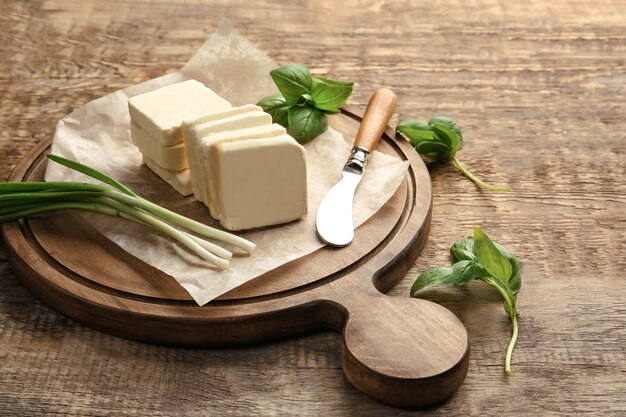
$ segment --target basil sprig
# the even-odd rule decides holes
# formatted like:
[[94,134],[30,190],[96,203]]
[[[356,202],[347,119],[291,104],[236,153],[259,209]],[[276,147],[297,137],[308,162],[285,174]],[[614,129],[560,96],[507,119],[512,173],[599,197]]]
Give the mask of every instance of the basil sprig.
[[509,191],[511,187],[505,186],[496,186],[485,183],[466,169],[456,157],[456,153],[462,148],[463,142],[463,138],[460,127],[451,119],[446,117],[434,117],[429,120],[427,124],[418,120],[403,120],[397,126],[396,130],[408,138],[409,141],[420,154],[434,160],[452,160],[453,164],[467,177],[479,186],[492,191]]
[[504,309],[511,319],[513,328],[512,335],[505,357],[505,374],[511,374],[511,359],[518,335],[516,300],[517,295],[521,287],[521,263],[507,248],[491,240],[479,227],[473,227],[474,236],[463,239],[455,243],[451,248],[452,266],[428,269],[419,276],[412,286],[410,293],[413,298],[425,286],[436,284],[451,284],[455,286],[460,286],[474,279],[480,280],[494,287],[502,296],[504,300]]
[[307,143],[328,129],[326,114],[337,114],[352,92],[353,81],[337,81],[311,75],[307,67],[300,64],[292,64],[272,70],[270,74],[281,94],[265,97],[258,104],[263,110],[271,115],[274,122],[286,127],[291,135],[301,144]]

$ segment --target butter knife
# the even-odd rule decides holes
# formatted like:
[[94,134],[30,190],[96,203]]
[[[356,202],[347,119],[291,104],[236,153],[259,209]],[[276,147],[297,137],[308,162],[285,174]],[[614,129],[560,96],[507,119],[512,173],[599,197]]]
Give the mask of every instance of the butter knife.
[[362,178],[369,154],[375,150],[385,129],[396,107],[396,95],[389,89],[381,88],[374,93],[368,103],[349,158],[342,171],[340,181],[331,188],[324,197],[317,211],[316,222],[317,233],[321,240],[330,245],[340,247],[346,246],[351,243],[354,237],[354,230],[352,214],[352,206],[355,191]]

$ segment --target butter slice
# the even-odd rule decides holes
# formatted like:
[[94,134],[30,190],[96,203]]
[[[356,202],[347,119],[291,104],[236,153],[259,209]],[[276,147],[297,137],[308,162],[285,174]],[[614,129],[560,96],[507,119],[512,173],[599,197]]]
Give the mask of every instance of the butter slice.
[[217,186],[221,195],[220,202],[220,223],[229,230],[240,230],[278,224],[300,219],[307,213],[307,187],[306,152],[304,148],[288,135],[269,138],[221,143],[217,145],[219,176]]
[[206,116],[197,121],[185,120],[182,126],[189,168],[191,171],[191,178],[194,195],[196,199],[203,202],[208,207],[212,206],[209,200],[211,179],[205,168],[206,159],[202,153],[202,147],[201,143],[203,138],[211,134],[251,127],[255,127],[265,125],[269,125],[273,122],[271,116],[265,112],[254,109],[255,106],[243,106],[214,115],[215,119],[206,121]]
[[184,143],[180,143],[169,146],[164,146],[158,142],[152,137],[141,127],[133,121],[131,124],[131,137],[132,141],[140,150],[144,157],[148,159],[155,164],[166,170],[175,171],[179,171],[188,168],[187,158]]
[[230,103],[196,80],[188,80],[183,82],[163,87],[156,90],[129,98],[129,109],[131,120],[140,125],[153,138],[162,145],[170,146],[183,141],[180,125],[186,119],[196,119],[205,115],[225,111],[232,107]]
[[268,125],[272,123],[272,116],[262,111],[251,111],[240,114],[237,114],[203,123],[194,123],[193,129],[197,136],[200,137],[213,133],[239,129],[264,125]]
[[193,165],[192,171],[197,174],[192,175],[192,183],[196,199],[203,202],[208,205],[206,198],[204,196],[204,184],[209,184],[202,177],[202,159],[200,153],[200,141],[202,135],[199,131],[199,127],[208,124],[209,128],[216,132],[230,129],[228,125],[219,124],[212,123],[221,119],[228,119],[230,117],[252,112],[261,112],[262,110],[259,106],[253,105],[245,105],[226,110],[222,112],[202,116],[195,118],[188,118],[184,120],[181,127],[185,144],[188,162],[189,165]]
[[231,108],[227,110],[216,113],[205,114],[199,117],[191,117],[185,118],[183,122],[188,125],[194,125],[196,126],[204,123],[226,118],[240,114],[256,111],[263,111],[260,106],[249,104],[245,105]]
[[184,196],[187,196],[193,194],[190,177],[189,169],[185,169],[178,171],[171,171],[163,168],[148,159],[144,157],[143,159],[143,163],[162,179],[175,189],[179,193]]
[[200,143],[201,153],[204,159],[204,167],[205,177],[210,179],[209,184],[206,188],[207,192],[207,204],[211,214],[214,218],[218,218],[222,215],[219,210],[219,196],[218,189],[212,185],[218,183],[219,172],[217,168],[219,161],[218,147],[215,145],[231,142],[246,140],[250,140],[274,137],[286,134],[286,129],[278,124],[271,124],[261,126],[241,129],[211,134],[203,138]]

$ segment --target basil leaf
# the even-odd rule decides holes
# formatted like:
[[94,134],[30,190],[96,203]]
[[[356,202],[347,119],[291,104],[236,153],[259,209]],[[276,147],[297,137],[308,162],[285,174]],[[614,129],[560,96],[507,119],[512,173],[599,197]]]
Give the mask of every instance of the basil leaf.
[[286,100],[287,104],[292,105],[296,104],[301,96],[311,92],[312,84],[312,79],[308,69],[306,66],[299,64],[292,64],[272,70],[270,74],[274,82]]
[[520,291],[521,287],[521,263],[517,258],[513,257],[511,261],[512,269],[512,273],[511,277],[508,282],[508,284],[511,289],[514,296]]
[[[508,285],[514,296],[518,293],[521,287],[521,263],[506,247],[494,241],[494,244],[501,254],[505,256],[511,264],[512,270]],[[474,237],[468,237],[458,241],[452,246],[450,251],[451,253],[453,264],[463,260],[477,261],[477,259],[473,252],[474,242]]]
[[[456,168],[460,171],[468,178],[480,187],[493,191],[509,191],[511,187],[492,185],[486,183],[466,169],[456,157],[456,153],[462,148],[463,142],[463,138],[460,127],[451,119],[446,117],[434,117],[429,120],[428,124],[415,120],[405,120],[400,122],[397,127],[397,131],[406,136],[417,151],[419,153],[433,159],[450,159]],[[424,140],[429,142],[423,146]],[[441,143],[436,147],[435,142]]]
[[396,130],[401,133],[405,135],[409,140],[411,144],[415,147],[423,140],[432,140],[436,139],[436,135],[433,130],[430,126],[422,122],[417,120],[410,119],[402,121],[397,125]]
[[327,122],[326,115],[321,111],[308,105],[305,105],[300,107],[291,107],[288,112],[288,116],[289,134],[301,144],[305,144],[325,131],[328,127]]
[[481,277],[488,276],[488,272],[483,269],[480,264],[473,261],[467,260],[463,260],[455,263],[452,267],[452,273],[454,277],[453,285],[458,286],[466,283],[475,278],[479,278]]
[[329,114],[337,114],[341,112],[341,110],[337,108],[338,109],[327,110],[323,110],[324,113]]
[[332,80],[330,79],[319,76],[312,76],[313,88],[314,88],[319,84],[324,83],[329,84],[340,85],[349,86],[353,86],[353,81]]
[[493,243],[504,256],[508,259],[511,264],[512,268],[511,276],[508,282],[508,286],[509,286],[514,296],[518,293],[521,287],[521,263],[518,258],[513,255],[507,248],[500,244],[494,241]]
[[282,95],[277,95],[264,98],[258,104],[263,110],[271,115],[273,122],[288,128],[289,133],[300,143],[306,143],[325,131],[329,125],[325,115],[340,113],[340,108],[352,93],[353,81],[337,81],[324,78],[311,76],[307,67],[299,64],[292,64],[272,70],[270,74]]
[[476,257],[473,252],[474,241],[474,237],[468,237],[454,243],[450,250],[452,258],[453,263],[455,263],[463,260],[467,260],[476,261]]
[[438,135],[448,141],[452,150],[452,153],[455,153],[462,148],[462,135],[460,127],[451,119],[446,117],[438,116],[430,119],[428,123]]
[[352,92],[353,86],[353,81],[336,81],[315,77],[315,82],[311,94],[315,107],[322,110],[328,110],[333,111],[343,106]]
[[272,121],[285,127],[289,126],[288,125],[288,111],[291,106],[287,104],[285,98],[279,95],[272,95],[274,96],[269,96],[263,99],[256,104],[261,107],[264,111],[272,116]]
[[432,268],[425,271],[419,276],[413,284],[411,288],[410,293],[411,297],[415,297],[416,293],[420,290],[429,285],[434,284],[440,284],[451,283],[452,279],[452,267],[443,267],[441,268]]
[[512,267],[509,261],[496,247],[489,237],[478,227],[474,227],[474,241],[473,252],[477,259],[488,272],[505,283],[507,283],[511,277],[512,271]]
[[439,136],[433,127],[417,120],[404,120],[397,125],[396,130],[407,137],[412,145],[419,153],[432,159],[447,159],[453,154],[450,141],[445,137]]
[[462,138],[462,132],[460,128],[453,119],[443,116],[435,116],[429,119],[429,125],[440,124],[444,125],[454,132],[454,134]]
[[429,269],[419,276],[411,288],[410,294],[413,298],[419,290],[430,284],[445,283],[450,283],[454,285],[462,285],[473,278],[477,278],[496,289],[501,295],[503,299],[505,312],[509,315],[513,329],[512,336],[506,352],[504,369],[506,374],[511,374],[511,357],[517,341],[518,333],[516,298],[521,286],[521,263],[506,247],[490,240],[488,236],[478,227],[474,227],[474,236],[458,240],[450,249],[452,259],[454,263],[452,267],[437,268]]
[[435,140],[429,140],[427,141],[422,141],[415,147],[418,152],[419,153],[428,157],[432,159],[441,159],[448,158],[450,154],[450,148],[444,144]]
[[455,286],[459,286],[464,284],[475,278],[483,276],[488,276],[488,273],[482,269],[480,265],[472,261],[465,260],[455,263],[452,267],[434,268],[428,270],[421,274],[411,287],[410,293],[413,298],[418,291],[429,285],[438,284],[451,284]]

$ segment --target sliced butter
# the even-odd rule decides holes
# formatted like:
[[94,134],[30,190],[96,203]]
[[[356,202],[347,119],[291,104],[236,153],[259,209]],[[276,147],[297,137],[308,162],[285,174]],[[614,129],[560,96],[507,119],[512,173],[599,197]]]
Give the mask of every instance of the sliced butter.
[[234,130],[271,124],[272,120],[269,114],[253,109],[257,106],[242,106],[242,108],[237,108],[215,115],[215,120],[205,121],[207,122],[186,120],[182,126],[189,169],[190,169],[192,185],[195,197],[204,203],[207,207],[211,206],[209,199],[211,183],[210,177],[205,168],[206,160],[202,153],[202,142],[203,138],[211,134]]
[[187,158],[184,143],[180,143],[169,146],[163,146],[151,136],[141,127],[133,121],[131,124],[131,137],[132,141],[139,149],[145,158],[149,159],[154,163],[167,170],[174,171],[179,171],[188,168]]
[[184,196],[187,196],[193,194],[190,178],[190,173],[188,169],[177,171],[166,170],[148,159],[144,157],[143,159],[143,163],[162,179],[175,189],[179,193]]
[[259,126],[264,125],[268,125],[272,123],[272,116],[262,111],[251,111],[241,114],[237,114],[227,117],[203,123],[194,124],[193,129],[198,137],[209,135],[208,134]]
[[183,141],[180,125],[186,119],[196,119],[209,114],[225,111],[232,107],[230,103],[196,80],[188,80],[183,82],[163,87],[156,90],[129,98],[129,109],[131,120],[138,124],[143,128],[158,142],[167,147]]
[[251,140],[274,137],[286,134],[286,129],[278,124],[272,124],[242,129],[211,134],[205,137],[201,141],[201,152],[204,159],[204,167],[205,177],[210,179],[208,188],[206,187],[208,207],[213,218],[219,218],[221,214],[219,208],[219,196],[218,189],[211,185],[219,183],[219,172],[217,168],[219,161],[218,144],[247,140]]
[[219,176],[216,180],[220,195],[220,223],[229,230],[239,230],[279,224],[299,219],[305,215],[307,210],[307,187],[306,150],[287,134],[277,137],[221,143],[216,145]]
[[223,119],[233,116],[245,113],[257,111],[262,111],[262,108],[259,106],[250,104],[246,104],[246,105],[235,107],[216,113],[205,114],[199,117],[189,117],[184,119],[183,122],[188,125],[198,125],[216,120]]

